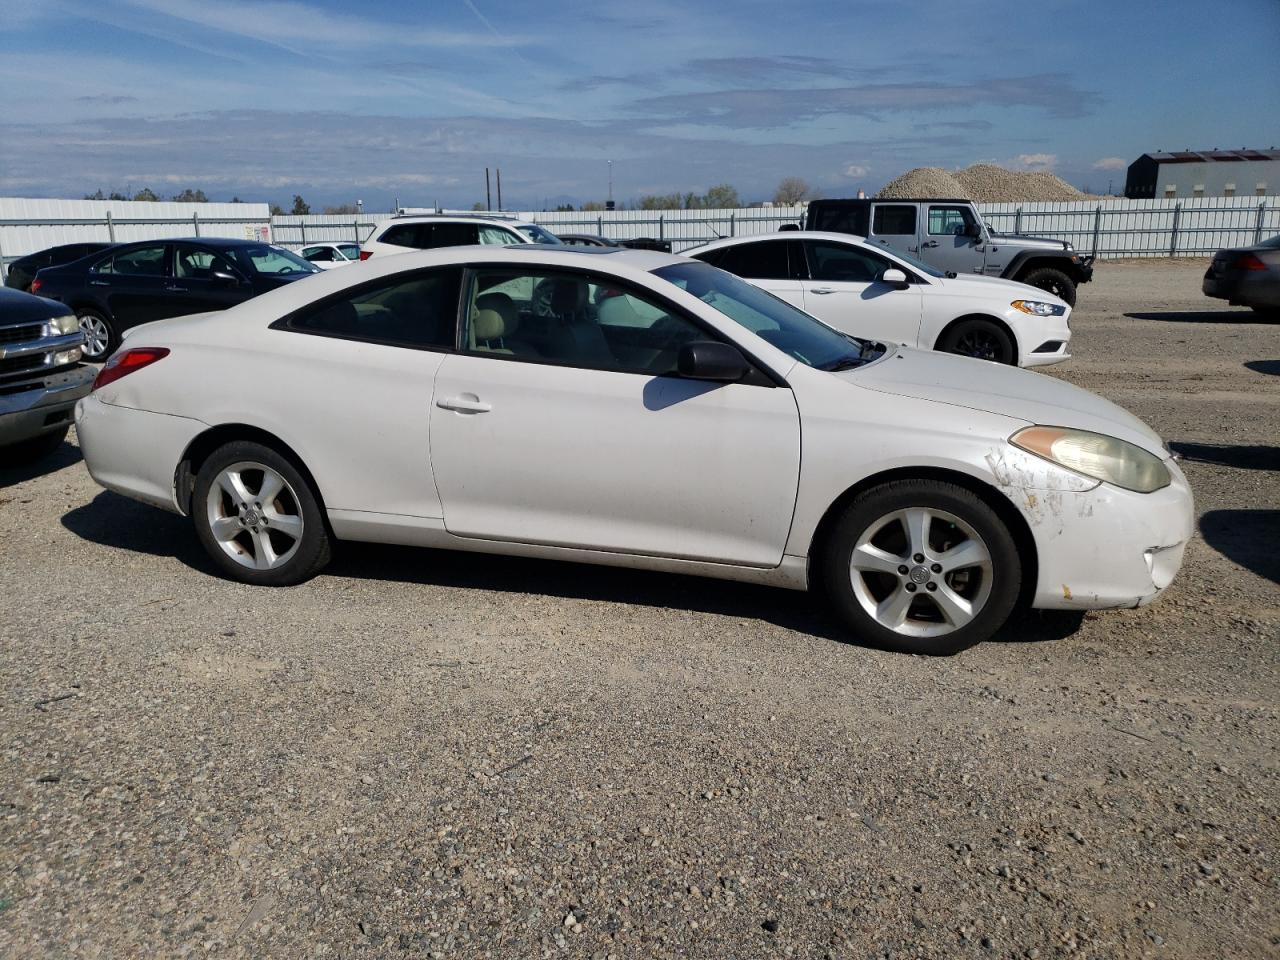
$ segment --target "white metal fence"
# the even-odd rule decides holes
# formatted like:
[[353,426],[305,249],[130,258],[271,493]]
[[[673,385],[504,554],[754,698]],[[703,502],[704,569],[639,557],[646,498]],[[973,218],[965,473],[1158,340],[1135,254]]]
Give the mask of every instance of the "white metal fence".
[[[80,241],[125,241],[184,236],[225,236],[270,240],[294,248],[318,241],[363,241],[390,214],[283,216],[271,217],[266,204],[192,203],[0,198],[0,276],[7,262],[49,246]],[[1131,200],[1120,198],[1091,201],[979,204],[982,214],[995,230],[1048,236],[1070,241],[1077,249],[1104,258],[1208,255],[1222,247],[1248,245],[1280,232],[1280,196],[1263,197],[1214,197],[1178,200]],[[677,253],[722,236],[768,233],[802,220],[804,206],[720,210],[569,212],[524,211],[508,215],[539,223],[553,232],[593,233],[620,240],[648,237],[670,241]]]

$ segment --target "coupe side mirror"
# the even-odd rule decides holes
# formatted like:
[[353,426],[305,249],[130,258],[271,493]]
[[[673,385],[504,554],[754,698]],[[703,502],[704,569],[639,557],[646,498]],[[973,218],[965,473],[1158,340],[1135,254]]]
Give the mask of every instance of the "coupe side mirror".
[[747,363],[741,352],[731,345],[714,341],[693,341],[682,346],[678,354],[677,369],[681,376],[687,378],[723,382],[738,382],[747,374]]
[[881,277],[881,281],[892,286],[896,289],[903,290],[908,289],[910,285],[906,275],[902,270],[895,268],[890,268],[885,270]]
[[240,282],[239,278],[226,271],[214,270],[209,276],[214,285],[221,287],[234,286]]

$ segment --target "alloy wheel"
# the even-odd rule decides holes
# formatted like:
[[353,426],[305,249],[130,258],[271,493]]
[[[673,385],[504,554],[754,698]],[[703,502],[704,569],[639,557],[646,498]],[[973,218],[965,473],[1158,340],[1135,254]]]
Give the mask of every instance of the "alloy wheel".
[[303,535],[304,525],[300,503],[293,489],[281,474],[260,463],[246,461],[232,464],[220,471],[210,487],[206,502],[207,520],[214,539],[225,554],[239,564],[254,570],[271,570],[285,565],[298,550]]
[[856,599],[866,613],[884,628],[905,636],[934,637],[951,633],[969,624],[982,610],[991,594],[993,560],[989,548],[973,527],[952,513],[935,508],[913,507],[886,514],[868,526],[856,540],[850,561],[850,574]]
[[963,355],[991,361],[998,361],[1002,359],[1003,351],[1003,346],[995,335],[989,331],[982,329],[971,329],[964,332],[956,342],[955,352]]
[[91,359],[100,359],[105,355],[110,338],[110,332],[104,320],[96,315],[89,314],[78,317],[79,327],[85,338],[84,354]]

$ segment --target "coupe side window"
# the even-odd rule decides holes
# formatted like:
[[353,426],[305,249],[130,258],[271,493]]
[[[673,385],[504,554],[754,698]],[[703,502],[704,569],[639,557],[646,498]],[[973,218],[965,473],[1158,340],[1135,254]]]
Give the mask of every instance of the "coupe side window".
[[874,207],[873,224],[873,231],[875,235],[912,236],[916,235],[916,206],[911,204],[881,204]]
[[667,308],[608,279],[576,274],[494,270],[481,270],[474,275],[465,306],[463,352],[584,368],[657,376],[675,374],[679,348],[689,342],[710,337],[689,319],[672,314]]
[[335,253],[331,248],[325,247],[309,248],[301,252],[302,257],[310,262],[332,262],[335,258]]
[[233,277],[239,275],[228,261],[211,251],[205,249],[186,247],[178,247],[175,263],[175,276],[179,278],[210,279],[214,272],[230,273]]
[[968,208],[956,206],[930,206],[928,216],[928,234],[936,236],[965,236],[969,224],[973,222],[973,217]]
[[290,318],[284,325],[287,329],[321,335],[407,347],[431,349],[450,349],[454,346],[461,268],[446,268],[400,275],[383,279]]

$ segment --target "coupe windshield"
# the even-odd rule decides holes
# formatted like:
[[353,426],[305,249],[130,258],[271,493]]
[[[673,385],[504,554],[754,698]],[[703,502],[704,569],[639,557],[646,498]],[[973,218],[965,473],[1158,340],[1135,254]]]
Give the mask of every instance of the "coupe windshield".
[[867,361],[870,344],[839,332],[761,289],[731,274],[707,264],[693,262],[674,264],[654,270],[654,274],[690,293],[801,363],[823,370],[837,370],[857,366]]
[[261,245],[231,248],[228,252],[233,253],[240,266],[251,273],[274,275],[285,275],[293,273],[318,273],[320,269],[289,251],[282,248],[264,244]]
[[558,245],[563,245],[563,241],[558,237],[541,227],[535,224],[524,225],[519,227],[520,231],[526,234],[533,242],[538,243]]

